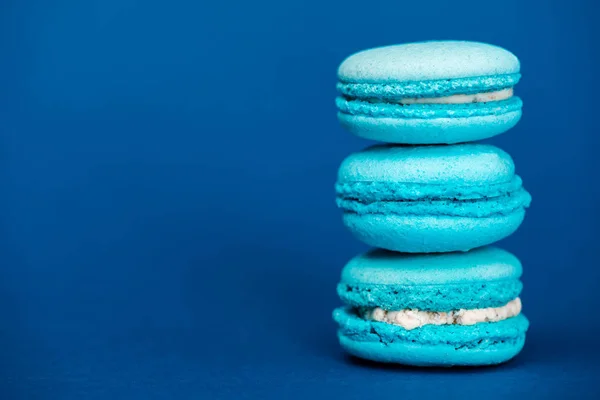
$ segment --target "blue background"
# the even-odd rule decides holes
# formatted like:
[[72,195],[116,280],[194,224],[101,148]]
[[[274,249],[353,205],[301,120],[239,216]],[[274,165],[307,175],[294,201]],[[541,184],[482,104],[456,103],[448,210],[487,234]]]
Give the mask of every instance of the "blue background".
[[[339,1],[253,1],[245,2],[97,0],[90,1],[0,0],[0,397],[4,399],[100,399],[299,398],[319,394],[349,399],[369,396],[488,395],[526,394],[549,397],[598,395],[599,270],[597,253],[599,213],[598,53],[599,26],[593,1]],[[429,39],[462,39],[488,42],[508,48],[521,59],[523,78],[516,91],[525,102],[523,119],[512,131],[488,141],[510,152],[534,201],[520,230],[500,244],[520,257],[525,267],[524,309],[532,324],[523,354],[505,366],[483,369],[429,370],[381,366],[346,357],[337,344],[331,310],[340,303],[334,292],[340,269],[348,259],[367,248],[346,233],[335,205],[333,187],[337,166],[345,156],[370,144],[343,131],[337,124],[334,103],[337,65],[350,53],[373,46]]]

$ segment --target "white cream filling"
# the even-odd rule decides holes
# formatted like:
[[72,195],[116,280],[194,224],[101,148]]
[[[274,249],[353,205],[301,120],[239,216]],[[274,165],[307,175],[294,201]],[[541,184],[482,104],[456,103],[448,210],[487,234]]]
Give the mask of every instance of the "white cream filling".
[[406,309],[395,311],[390,311],[384,310],[378,307],[370,309],[364,311],[363,318],[370,320],[392,324],[401,326],[406,329],[410,330],[427,325],[447,325],[445,324],[472,325],[482,322],[496,322],[519,315],[521,311],[522,306],[520,298],[516,298],[503,306],[494,308],[474,309],[469,310],[463,309],[446,312],[421,311],[414,309]]
[[[439,97],[411,98],[403,98],[391,100],[384,101],[390,103],[409,104],[460,104],[499,101],[505,100],[513,96],[513,88],[508,88],[497,91],[472,94],[457,94],[449,96]],[[369,102],[385,102],[379,99],[370,99]]]

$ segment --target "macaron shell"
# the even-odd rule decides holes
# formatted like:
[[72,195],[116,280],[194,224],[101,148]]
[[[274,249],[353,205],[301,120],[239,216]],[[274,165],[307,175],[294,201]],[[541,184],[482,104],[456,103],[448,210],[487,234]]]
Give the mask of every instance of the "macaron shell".
[[350,284],[377,285],[446,285],[484,283],[517,279],[522,276],[522,265],[518,258],[511,253],[497,247],[490,246],[478,248],[467,252],[420,254],[406,254],[378,249],[374,249],[353,258],[343,267],[341,274],[341,282]]
[[387,310],[412,309],[443,312],[461,309],[478,309],[503,306],[520,295],[522,284],[519,279],[522,273],[521,262],[511,253],[495,247],[482,247],[466,252],[419,254],[400,253],[378,249],[374,249],[351,259],[342,270],[340,283],[337,288],[338,295],[345,304],[355,307],[380,307]]
[[387,345],[377,342],[358,342],[349,337],[342,335],[338,335],[341,347],[350,354],[357,357],[377,362],[427,367],[475,366],[497,365],[506,362],[517,356],[524,346],[526,337],[521,337],[510,343],[500,344],[490,348],[458,349],[453,345],[446,345],[442,344],[432,345],[402,342],[394,343]]
[[458,41],[429,41],[424,42],[387,46],[370,49],[353,54],[343,61],[338,70],[338,78],[344,82],[392,82],[415,81],[460,78],[467,77],[518,73],[520,69],[519,59],[510,52],[500,47],[478,42]]
[[484,365],[495,364],[507,361],[519,353],[523,347],[529,323],[523,314],[497,322],[478,323],[473,325],[427,325],[409,331],[400,326],[379,322],[363,320],[354,314],[347,308],[337,308],[332,315],[339,326],[338,337],[343,348],[349,353],[359,357],[375,361],[421,366]]
[[522,114],[521,110],[518,110],[499,115],[476,116],[463,118],[442,118],[428,119],[408,118],[376,117],[338,113],[338,118],[342,126],[354,135],[367,139],[389,143],[408,144],[452,144],[486,139],[503,133],[514,127],[520,119]]
[[513,179],[515,172],[514,162],[509,154],[494,146],[483,144],[461,144],[452,146],[406,146],[376,145],[350,155],[343,161],[338,171],[338,183],[361,182],[387,182],[416,183],[434,185],[442,191],[448,186],[488,185],[508,182]]
[[345,225],[357,239],[371,246],[389,250],[413,253],[434,252],[467,251],[474,248],[490,244],[509,236],[519,227],[525,217],[525,209],[519,209],[508,215],[499,215],[481,218],[446,216],[414,215],[397,215],[344,213],[343,220]]

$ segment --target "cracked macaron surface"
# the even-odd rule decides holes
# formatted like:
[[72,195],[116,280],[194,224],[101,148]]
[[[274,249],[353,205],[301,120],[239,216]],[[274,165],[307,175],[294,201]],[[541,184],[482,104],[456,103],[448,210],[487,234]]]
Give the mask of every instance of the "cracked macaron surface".
[[460,41],[431,41],[425,42],[388,46],[361,51],[348,57],[339,67],[337,88],[340,95],[336,100],[339,120],[343,126],[356,135],[370,139],[392,143],[419,144],[449,144],[484,139],[504,132],[514,126],[521,117],[522,100],[513,95],[513,89],[520,79],[520,63],[516,56],[502,48],[484,43]]
[[[333,316],[338,325],[338,337],[343,348],[351,354],[371,360],[416,365],[484,365],[500,363],[513,358],[523,348],[528,321],[520,312],[521,306],[520,300],[522,267],[518,259],[510,253],[494,247],[484,247],[467,252],[411,255],[376,249],[354,258],[343,269],[337,292],[345,306],[335,310]],[[386,318],[377,318],[376,313],[386,314]]]
[[434,252],[465,251],[500,240],[515,231],[521,223],[531,200],[529,193],[523,188],[521,178],[515,174],[514,163],[508,154],[494,146],[481,144],[462,144],[450,146],[417,146],[378,145],[350,155],[341,163],[336,184],[336,203],[343,213],[344,224],[360,240],[375,247],[404,252]]

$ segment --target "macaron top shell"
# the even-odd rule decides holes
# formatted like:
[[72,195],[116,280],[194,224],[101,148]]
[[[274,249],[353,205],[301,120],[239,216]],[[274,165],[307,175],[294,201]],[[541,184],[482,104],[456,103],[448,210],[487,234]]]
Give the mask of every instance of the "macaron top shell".
[[506,251],[492,247],[483,247],[466,252],[408,254],[376,249],[354,258],[343,269],[337,291],[340,298],[345,304],[354,307],[379,307],[386,310],[414,309],[441,312],[463,309],[478,309],[503,306],[518,296],[522,289],[521,281],[522,267],[518,259]]
[[494,75],[517,74],[520,69],[520,63],[516,56],[503,48],[483,43],[463,41],[429,41],[423,42],[388,46],[375,48],[359,52],[348,57],[340,66],[338,70],[338,76],[341,82],[374,83],[451,79]]
[[496,147],[482,144],[462,144],[453,146],[421,146],[417,147],[407,146],[376,145],[359,152],[350,155],[343,161],[338,171],[338,184],[361,182],[384,182],[426,184],[433,185],[475,185],[505,183],[513,179],[515,172],[515,167],[512,159],[507,153]]
[[480,283],[501,280],[518,279],[522,273],[522,267],[520,261],[511,253],[495,247],[484,247],[467,252],[421,254],[413,254],[393,252],[379,249],[372,250],[356,257],[349,261],[342,271],[341,282],[350,284],[401,285],[438,285],[470,283],[475,282]]

